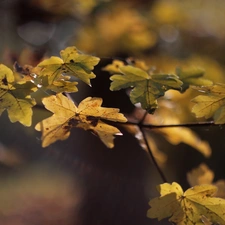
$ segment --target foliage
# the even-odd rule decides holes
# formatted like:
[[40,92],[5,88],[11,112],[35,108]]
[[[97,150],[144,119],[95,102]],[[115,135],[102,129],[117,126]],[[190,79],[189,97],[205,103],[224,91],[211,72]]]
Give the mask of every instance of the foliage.
[[[211,156],[211,148],[207,142],[200,140],[197,134],[187,127],[181,127],[176,109],[177,105],[176,100],[172,104],[168,94],[183,96],[190,90],[204,92],[206,95],[198,95],[192,100],[195,104],[192,110],[197,117],[214,118],[215,124],[224,123],[224,84],[214,84],[208,79],[204,77],[204,70],[198,67],[183,68],[179,67],[173,72],[159,72],[146,64],[141,60],[136,60],[129,58],[125,61],[115,60],[102,69],[110,74],[110,91],[117,91],[121,89],[127,89],[131,102],[137,106],[132,115],[125,115],[117,108],[102,107],[103,98],[87,97],[78,104],[74,103],[69,93],[78,91],[77,87],[79,79],[91,87],[91,79],[95,79],[94,67],[99,63],[100,59],[94,56],[84,54],[75,47],[71,46],[60,52],[61,57],[53,56],[40,62],[34,67],[30,65],[19,66],[18,62],[14,64],[14,71],[2,64],[0,66],[0,113],[7,109],[10,122],[18,121],[25,126],[31,126],[32,116],[32,107],[39,101],[37,93],[42,92],[48,95],[41,100],[47,110],[54,114],[37,123],[35,129],[42,132],[42,147],[46,147],[59,140],[67,140],[73,127],[91,131],[109,148],[113,148],[115,135],[123,135],[116,126],[121,125],[138,139],[140,144],[152,157],[153,161],[164,181],[166,180],[159,168],[158,163],[162,166],[166,159],[166,155],[158,150],[157,141],[152,137],[152,133],[159,134],[172,144],[176,145],[182,142],[193,147],[207,157]],[[208,181],[204,179],[199,182],[199,171],[188,175],[188,180],[193,187],[184,192],[178,183],[163,183],[158,188],[161,196],[150,201],[150,208],[147,213],[147,217],[162,219],[168,217],[170,221],[179,225],[186,224],[190,225],[211,223],[225,223],[224,213],[225,205],[225,200],[211,196],[216,192],[218,186],[220,191],[224,189],[224,184],[212,183],[213,175],[204,167],[200,168],[207,173],[207,177],[212,176]]]
[[212,197],[212,196],[217,190],[216,186],[210,185],[206,185],[195,186],[189,189],[184,192],[178,183],[173,182],[172,184],[166,183],[162,184],[157,188],[161,195],[160,197],[152,199],[149,203],[151,207],[147,212],[147,216],[151,218],[157,218],[160,220],[167,217],[170,217],[169,221],[179,225],[185,225],[204,224],[202,220],[202,214],[209,220],[214,223],[225,224],[225,217],[224,213],[225,201],[224,199]]
[[90,130],[98,136],[108,148],[113,148],[113,135],[120,135],[121,133],[118,129],[103,122],[101,119],[113,121],[118,122],[127,122],[126,118],[120,113],[118,109],[101,107],[102,99],[98,98],[93,98],[89,97],[85,99],[76,107],[72,101],[60,93],[55,96],[51,96],[43,99],[42,101],[45,106],[45,108],[54,113],[51,117],[44,120],[36,125],[35,129],[42,132],[42,146],[46,147],[54,142],[58,140],[64,140],[68,138],[70,131],[72,127],[77,127],[81,128],[85,130]]
[[204,87],[198,90],[204,93],[206,95],[200,95],[196,97],[192,100],[195,104],[192,110],[192,112],[196,114],[197,117],[204,117],[207,119],[213,117],[216,124],[221,124],[225,123],[225,85],[223,84],[218,84],[208,87]]
[[[120,66],[115,69],[119,69],[119,73],[113,74],[110,78],[112,81],[110,88],[110,90],[114,91],[119,90],[123,88],[129,88],[127,87],[133,88],[130,94],[130,99],[133,104],[141,103],[142,108],[146,110],[151,113],[153,113],[157,107],[157,99],[162,96],[168,89],[172,89],[181,90],[181,85],[183,84],[176,75],[164,74],[149,74],[145,71],[140,68],[133,67],[133,66],[128,65],[126,66]],[[109,66],[112,67],[112,65]],[[107,70],[107,68],[104,69]]]
[[38,89],[30,82],[17,81],[11,69],[2,64],[0,66],[0,104],[0,115],[2,114],[4,110],[7,110],[9,118],[11,122],[15,122],[19,121],[22,124],[26,126],[30,126],[31,125],[32,115],[32,110],[31,108],[36,104],[34,99],[32,99],[30,94]]
[[[136,148],[129,149],[129,143],[123,143],[126,148],[100,153],[109,156],[103,163],[121,161],[115,157],[125,152],[124,164],[130,161],[130,152],[148,157],[163,181],[157,188],[161,196],[151,200],[147,216],[160,219],[167,218],[174,224],[202,224],[207,225],[224,224],[224,214],[225,182],[221,162],[224,157],[223,143],[217,140],[217,134],[222,138],[225,119],[225,78],[224,41],[225,1],[218,0],[217,4],[210,0],[189,1],[169,0],[148,1],[76,0],[33,0],[31,1],[4,1],[3,8],[9,19],[3,21],[8,29],[3,26],[3,36],[1,50],[1,58],[5,65],[0,64],[0,115],[4,123],[1,135],[14,145],[16,140],[5,129],[12,130],[18,135],[17,127],[25,126],[24,131],[35,139],[32,143],[32,152],[21,146],[27,143],[25,135],[18,146],[6,148],[0,144],[0,162],[7,167],[17,166],[24,161],[20,149],[33,153],[35,146],[46,154],[62,154],[65,162],[74,151],[58,151],[60,140],[67,140],[64,144],[77,150],[86,153],[86,149],[79,148],[79,135],[73,139],[75,132],[83,134],[81,129],[89,131],[102,141],[98,145],[103,148],[120,147],[119,139],[123,141],[132,135],[137,140],[132,140],[146,152],[138,152]],[[152,170],[145,183],[151,183],[142,201],[146,208],[147,198],[155,198],[152,186],[160,182]],[[9,211],[9,215],[16,215],[15,224],[22,223],[17,212],[26,211],[35,207],[35,202],[29,207],[15,207],[15,211]],[[102,159],[99,155],[100,150],[93,146],[94,150],[89,161]],[[4,185],[2,191],[12,197],[24,201],[23,197],[13,193],[11,189],[4,190]],[[146,166],[137,159],[138,164],[136,168],[133,160],[130,167],[142,170]],[[2,205],[4,224],[8,208]],[[141,209],[130,197],[130,203],[125,202],[126,206],[134,204],[136,208]],[[111,104],[105,91],[113,96]],[[95,223],[109,224],[99,218]],[[122,165],[133,178],[129,167]],[[124,218],[133,218],[127,216],[121,209]],[[146,179],[146,171],[140,175]],[[53,190],[57,194],[61,186]],[[145,219],[147,224],[155,221]],[[81,166],[86,172],[91,169]],[[139,186],[144,191],[144,186],[139,182]],[[7,115],[10,122],[19,124],[8,124]],[[72,134],[73,128],[80,128]],[[10,199],[9,204],[14,204],[14,200]],[[133,110],[125,108],[128,104]],[[55,213],[53,219],[59,218]],[[115,136],[119,141],[114,143]],[[104,83],[108,79],[110,85]],[[125,137],[117,137],[123,133]],[[118,167],[109,166],[113,170]],[[133,213],[134,218],[140,217]],[[71,157],[70,162],[76,160]],[[30,179],[37,186],[36,182]]]

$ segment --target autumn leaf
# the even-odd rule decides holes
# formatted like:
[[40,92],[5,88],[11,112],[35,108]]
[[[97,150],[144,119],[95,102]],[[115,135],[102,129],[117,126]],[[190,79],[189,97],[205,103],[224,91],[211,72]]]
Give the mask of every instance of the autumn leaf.
[[213,84],[213,82],[203,77],[204,75],[204,70],[200,68],[195,67],[191,68],[191,67],[187,69],[178,68],[176,69],[176,73],[177,75],[183,83],[182,88],[182,92],[186,91],[189,87],[190,85],[201,86],[208,86]]
[[[116,73],[110,77],[111,82],[110,90],[114,91],[126,88],[132,88],[130,95],[130,99],[133,104],[141,103],[142,108],[146,110],[150,113],[153,113],[157,107],[157,99],[165,94],[166,90],[172,89],[181,90],[182,83],[176,75],[170,74],[150,74],[142,69],[130,65],[124,66],[119,65],[117,69],[114,65],[114,67],[108,67],[108,71],[112,73],[113,69]],[[121,72],[116,72],[116,69]],[[104,69],[107,70],[107,67]]]
[[214,173],[206,164],[203,163],[198,166],[198,167],[193,169],[189,172],[187,173],[187,177],[188,183],[192,186],[204,184],[211,184],[217,187],[218,189],[214,196],[222,198],[225,198],[225,180],[223,179],[218,180],[215,182],[213,182],[215,174]]
[[[208,142],[200,138],[196,132],[187,127],[178,126],[176,127],[166,127],[169,125],[175,125],[181,123],[179,116],[175,110],[177,105],[173,105],[167,102],[167,100],[163,100],[159,102],[160,106],[158,110],[152,115],[150,114],[146,115],[143,123],[149,126],[150,129],[145,129],[147,140],[154,154],[155,152],[155,157],[159,159],[158,163],[165,161],[166,157],[158,150],[157,146],[161,146],[160,145],[159,141],[156,135],[158,134],[166,139],[170,143],[174,145],[179,145],[177,144],[183,143],[190,146],[198,151],[206,157],[210,157],[212,151],[210,146]],[[142,143],[144,142],[143,137],[139,129],[130,128],[128,125],[124,126],[126,130],[134,135],[138,139],[140,144],[146,150],[146,146]],[[144,114],[144,110],[140,108],[136,108],[130,117],[130,121],[133,118],[138,118],[134,121],[138,123],[142,119]]]
[[215,124],[221,124],[225,123],[225,84],[214,84],[216,85],[211,85],[213,86],[199,88],[198,90],[204,93],[204,95],[200,95],[196,97],[191,101],[195,103],[195,104],[192,109],[192,112],[195,113],[196,117],[204,117],[207,119],[213,117]]
[[159,185],[157,188],[161,196],[150,200],[149,204],[151,207],[146,214],[150,218],[158,218],[158,220],[164,219],[169,217],[169,221],[174,223],[177,225],[196,225],[194,224],[203,225],[204,223],[202,220],[202,215],[210,221],[214,223],[225,224],[225,213],[224,215],[225,207],[225,200],[220,198],[212,197],[218,189],[212,185],[201,185],[190,188],[184,192],[181,187],[178,183],[173,182],[172,184],[166,183]]
[[32,107],[36,104],[34,100],[31,98],[30,94],[35,91],[37,90],[37,89],[34,84],[32,84],[29,80],[28,82],[22,81],[15,81],[15,77],[11,69],[10,69],[2,64],[0,66],[0,115],[6,110],[7,110],[10,121],[14,123],[18,121],[19,122],[25,126],[30,126],[32,121]]
[[208,142],[206,141],[201,140],[199,136],[193,131],[190,129],[186,127],[175,127],[171,128],[160,128],[154,131],[163,135],[171,144],[176,145],[181,144],[179,143],[184,143],[199,151],[201,153],[207,158],[211,156],[211,148]]
[[119,74],[117,73],[121,74],[120,73],[122,74],[121,70],[120,72],[120,67],[124,66],[125,65],[124,62],[123,62],[119,60],[113,60],[112,64],[109,64],[102,69],[102,70],[107,71],[111,74],[116,74],[114,73]]
[[188,181],[191,186],[205,184],[212,184],[213,178],[214,180],[214,172],[208,168],[209,167],[205,164],[203,163],[198,166],[198,167],[187,173],[187,179]]
[[121,135],[120,131],[116,128],[103,122],[102,120],[106,120],[118,122],[125,122],[127,121],[123,114],[119,113],[119,109],[113,108],[109,108],[101,107],[102,102],[102,98],[93,98],[89,97],[85,99],[76,107],[74,103],[69,99],[65,96],[60,93],[59,94],[44,98],[42,102],[45,106],[45,108],[54,113],[52,116],[40,122],[36,125],[35,129],[42,132],[42,146],[46,147],[51,144],[58,140],[64,140],[68,138],[70,134],[70,130],[74,127],[81,128],[85,130],[90,130],[100,138],[107,147],[112,148],[113,146],[114,135]]
[[87,84],[90,85],[90,79],[91,79],[95,78],[95,74],[91,71],[93,70],[95,65],[97,65],[100,59],[96,57],[80,53],[75,47],[68,47],[60,52],[61,58],[54,56],[48,59],[46,59],[36,66],[42,68],[40,75],[41,76],[47,76],[49,85],[53,84],[53,82],[58,80],[62,75],[72,76],[76,78],[78,78]]

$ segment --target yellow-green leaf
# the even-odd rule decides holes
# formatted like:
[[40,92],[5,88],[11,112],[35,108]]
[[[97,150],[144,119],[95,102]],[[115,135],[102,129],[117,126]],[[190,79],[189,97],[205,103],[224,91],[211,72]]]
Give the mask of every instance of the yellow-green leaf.
[[52,84],[47,86],[47,89],[49,89],[57,93],[64,92],[70,93],[73,92],[77,92],[78,90],[77,86],[75,86],[79,83],[77,82],[73,82],[62,80],[56,80],[58,81],[53,81],[53,83]]
[[151,207],[146,214],[150,218],[158,218],[158,220],[169,217],[169,221],[174,223],[177,225],[204,225],[204,222],[202,220],[202,215],[210,221],[214,223],[225,224],[225,200],[220,198],[212,197],[213,194],[217,191],[217,187],[208,184],[195,186],[189,189],[183,193],[181,186],[177,183],[173,182],[172,184],[165,183],[158,186],[158,190],[161,196],[157,198],[152,199],[149,203]]
[[190,85],[201,86],[209,86],[213,84],[213,82],[205,78],[204,77],[204,70],[200,68],[196,67],[191,68],[191,67],[187,69],[178,68],[176,69],[176,73],[180,79],[183,83],[182,88],[182,92],[186,91],[189,87]]
[[195,104],[192,109],[192,112],[195,113],[196,117],[204,117],[207,119],[213,117],[215,121],[216,124],[221,124],[225,123],[225,115],[224,117],[225,111],[224,109],[225,105],[225,84],[217,84],[212,86],[200,88],[199,91],[203,92],[206,95],[200,95],[196,97],[191,101],[195,103]]
[[99,137],[107,147],[111,148],[115,145],[113,143],[114,135],[121,135],[120,131],[116,128],[101,121],[101,119],[120,122],[125,122],[127,121],[123,114],[119,113],[119,109],[101,107],[102,102],[102,98],[93,98],[89,97],[85,99],[76,107],[72,101],[60,93],[56,95],[48,97],[43,99],[43,103],[48,110],[54,113],[52,116],[40,122],[36,125],[35,129],[42,132],[42,146],[46,147],[51,144],[58,140],[64,140],[68,138],[70,134],[70,130],[74,127],[81,128],[85,130],[90,130],[94,133],[99,136]]
[[119,60],[113,60],[112,64],[109,64],[103,68],[104,71],[108,71],[109,73],[113,74],[117,73],[116,74],[120,73],[119,74],[121,73],[120,68],[120,67],[124,66],[124,62],[123,62]]
[[157,107],[157,99],[165,94],[166,90],[172,89],[181,90],[182,83],[176,75],[170,74],[149,74],[142,69],[128,65],[129,66],[120,66],[119,69],[121,72],[121,74],[115,74],[110,77],[111,82],[110,90],[114,91],[119,90],[123,88],[132,88],[130,95],[130,99],[133,104],[141,103],[142,108],[146,110],[150,113],[153,113]]
[[43,61],[36,66],[42,68],[40,75],[41,76],[47,76],[48,78],[49,85],[50,85],[59,78],[62,74],[75,77],[76,78],[78,78],[87,84],[90,85],[90,79],[91,79],[95,78],[95,74],[91,71],[93,70],[95,65],[97,65],[100,59],[96,57],[80,53],[75,47],[68,47],[60,52],[61,58],[53,56],[50,58]]
[[35,91],[37,89],[34,84],[33,85],[30,81],[26,82],[15,82],[15,78],[13,73],[12,70],[5,66],[1,64],[0,67],[0,115],[6,110],[7,110],[9,118],[11,122],[16,122],[18,121],[25,126],[30,126],[32,121],[32,107],[36,104],[34,100],[31,98],[30,94]]

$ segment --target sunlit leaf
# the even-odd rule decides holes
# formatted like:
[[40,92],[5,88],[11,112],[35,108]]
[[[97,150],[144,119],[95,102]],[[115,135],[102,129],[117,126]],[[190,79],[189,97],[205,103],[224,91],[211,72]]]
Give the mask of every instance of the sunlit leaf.
[[64,140],[68,138],[72,127],[76,127],[81,128],[85,130],[90,130],[100,138],[107,147],[111,148],[115,145],[113,143],[114,135],[121,135],[120,131],[116,128],[101,121],[101,119],[105,120],[123,122],[127,121],[123,114],[119,113],[119,109],[113,108],[109,108],[101,107],[102,102],[102,98],[93,98],[89,97],[85,99],[76,107],[72,101],[60,93],[55,96],[51,96],[43,99],[43,103],[48,110],[54,113],[52,116],[40,122],[36,125],[35,129],[42,132],[42,146],[46,147],[51,144],[58,140]]
[[40,75],[41,76],[47,76],[49,85],[53,84],[54,81],[57,81],[62,74],[80,79],[81,80],[87,84],[90,85],[90,79],[92,79],[96,77],[94,73],[91,71],[93,70],[95,65],[97,65],[100,59],[96,57],[80,53],[75,47],[68,47],[60,52],[61,58],[54,56],[48,59],[46,59],[36,66],[42,68]]
[[204,184],[210,184],[215,185],[218,189],[218,190],[214,195],[214,196],[222,198],[225,198],[225,180],[223,179],[218,180],[215,182],[213,182],[214,178],[214,173],[206,164],[202,163],[196,168],[187,173],[187,179],[190,185],[192,186]]
[[132,88],[130,95],[130,99],[133,104],[141,103],[142,108],[146,110],[150,113],[153,113],[157,107],[157,99],[165,94],[166,90],[173,89],[180,90],[182,83],[176,75],[171,74],[149,74],[145,71],[139,68],[128,65],[129,66],[119,66],[120,74],[117,73],[111,76],[110,79],[112,82],[110,88],[110,90],[114,91],[126,88]]
[[149,204],[151,207],[146,214],[150,218],[158,218],[158,220],[164,219],[169,217],[169,221],[174,223],[177,225],[193,225],[197,224],[199,225],[203,225],[202,216],[203,215],[210,221],[214,223],[225,224],[225,213],[224,215],[225,207],[225,200],[220,198],[212,197],[217,190],[216,186],[210,185],[203,185],[195,186],[187,190],[183,193],[181,186],[177,183],[173,182],[172,184],[165,183],[158,186],[157,188],[161,196],[157,198],[150,200]]
[[191,101],[195,103],[195,104],[193,108],[192,107],[192,112],[195,113],[196,117],[204,117],[207,119],[213,117],[215,121],[216,124],[221,124],[225,123],[225,84],[217,84],[215,85],[198,89],[200,91],[204,93],[204,95],[200,95],[196,97]]
[[211,153],[211,149],[209,143],[206,141],[201,140],[197,134],[193,131],[190,129],[186,127],[174,127],[172,128],[161,128],[156,131],[156,132],[160,132],[171,144],[177,145],[181,143],[184,143],[192,147],[197,150],[201,153],[206,157],[210,157]]
[[12,70],[5,66],[1,64],[0,67],[0,115],[2,114],[4,110],[7,110],[9,118],[11,122],[16,122],[18,121],[25,126],[30,126],[32,121],[32,107],[36,104],[34,100],[34,99],[31,98],[30,94],[35,91],[36,91],[37,88],[30,82],[25,82],[23,81],[19,82],[15,82],[15,78],[13,73]]

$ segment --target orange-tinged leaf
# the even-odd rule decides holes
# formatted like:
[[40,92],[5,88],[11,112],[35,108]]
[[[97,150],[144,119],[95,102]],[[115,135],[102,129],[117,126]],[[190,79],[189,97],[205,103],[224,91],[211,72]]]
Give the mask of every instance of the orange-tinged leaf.
[[65,96],[60,93],[56,95],[48,97],[43,99],[43,103],[48,110],[54,113],[52,116],[40,122],[36,125],[35,129],[42,132],[42,146],[46,147],[51,144],[58,140],[64,140],[68,138],[70,134],[70,130],[74,127],[81,128],[85,130],[90,130],[100,138],[107,147],[112,148],[113,146],[114,135],[121,135],[120,131],[116,128],[101,121],[101,119],[113,121],[123,122],[127,121],[123,114],[119,113],[119,109],[101,107],[102,102],[102,98],[93,98],[89,97],[85,99],[76,107],[74,103],[69,99]]
[[224,215],[225,207],[225,200],[220,198],[212,197],[218,189],[212,185],[201,185],[195,186],[191,188],[184,192],[179,184],[175,182],[171,184],[166,183],[159,185],[158,190],[161,196],[157,198],[150,200],[149,204],[151,207],[146,214],[150,218],[158,218],[158,220],[169,217],[169,221],[178,225],[203,225],[202,214],[210,221],[214,223],[225,224],[225,213]]

